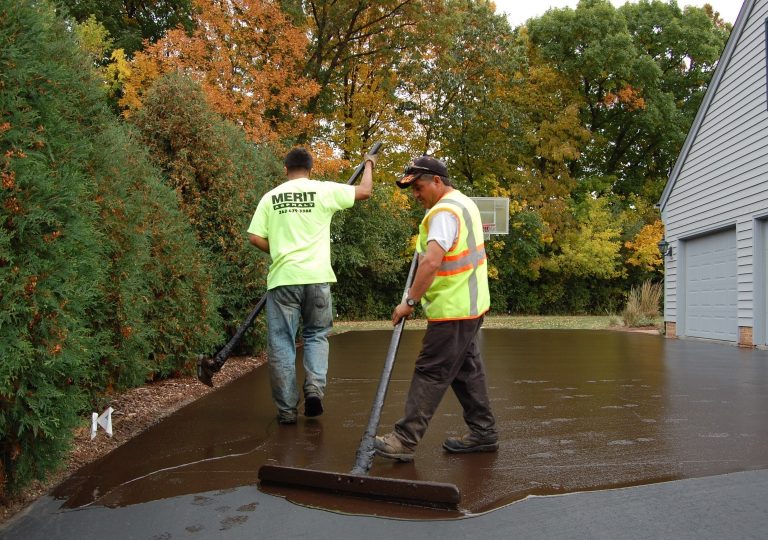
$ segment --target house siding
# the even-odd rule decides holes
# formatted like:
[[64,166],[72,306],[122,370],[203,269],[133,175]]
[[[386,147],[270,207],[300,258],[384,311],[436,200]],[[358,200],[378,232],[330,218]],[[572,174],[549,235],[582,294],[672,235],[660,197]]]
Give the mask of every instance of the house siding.
[[753,301],[754,289],[753,277],[754,273],[753,266],[753,242],[754,234],[751,215],[740,216],[736,229],[737,241],[737,307],[738,323],[740,327],[753,327]]
[[[768,0],[746,1],[743,10],[751,8],[750,13],[742,13],[741,32],[732,36],[737,38],[728,57],[724,55],[718,68],[724,70],[716,84],[709,89],[713,94],[700,114],[680,157],[661,202],[662,218],[665,225],[665,236],[674,249],[672,255],[665,260],[665,320],[677,323],[679,335],[684,301],[684,271],[685,241],[726,228],[735,228],[737,247],[737,315],[739,327],[752,327],[765,321],[755,321],[755,312],[765,311],[761,301],[755,302],[755,294],[765,294],[763,283],[755,283],[755,256],[760,257],[763,249],[762,233],[756,233],[755,228],[762,226],[760,219],[768,214],[768,108],[766,93],[766,20],[768,16]],[[762,265],[757,273],[762,276]]]

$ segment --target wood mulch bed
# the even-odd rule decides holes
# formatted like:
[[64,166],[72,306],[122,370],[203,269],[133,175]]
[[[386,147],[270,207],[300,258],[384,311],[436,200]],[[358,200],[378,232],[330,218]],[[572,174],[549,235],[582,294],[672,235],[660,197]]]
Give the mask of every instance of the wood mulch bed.
[[[112,414],[113,436],[109,438],[100,427],[95,439],[90,438],[90,417],[83,420],[83,426],[76,430],[72,448],[63,466],[43,482],[35,481],[14,497],[0,504],[0,524],[4,523],[23,510],[83,466],[97,460],[175,411],[214,390],[199,382],[195,376],[185,376],[151,383],[115,395],[109,404],[114,410]],[[255,357],[232,357],[214,377],[214,384],[218,388],[247,373],[266,362],[266,355],[262,354]]]

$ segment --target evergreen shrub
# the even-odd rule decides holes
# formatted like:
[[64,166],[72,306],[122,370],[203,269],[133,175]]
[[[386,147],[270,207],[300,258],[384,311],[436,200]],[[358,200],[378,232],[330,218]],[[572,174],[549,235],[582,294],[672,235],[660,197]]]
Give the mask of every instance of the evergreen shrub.
[[[72,137],[71,128],[79,118],[95,115],[99,109],[93,101],[60,97],[82,85],[83,73],[70,68],[76,61],[74,50],[63,42],[63,32],[44,3],[28,1],[0,0],[0,163],[2,179],[0,194],[0,433],[0,496],[54,468],[71,440],[71,430],[88,400],[79,382],[86,377],[91,364],[106,351],[105,336],[93,332],[87,322],[100,301],[98,291],[107,278],[102,263],[104,254],[96,224],[97,206],[93,200],[95,185],[81,165],[92,151],[91,141]],[[77,89],[72,97],[79,98],[81,94]]]
[[[231,335],[265,292],[269,258],[248,242],[246,231],[261,196],[284,178],[281,162],[267,145],[255,145],[247,139],[243,129],[221,118],[209,105],[199,84],[183,74],[171,73],[159,78],[145,96],[142,108],[130,120],[136,125],[155,163],[162,169],[167,183],[175,190],[178,200],[202,247],[206,250],[205,260],[213,268],[214,286],[221,298],[220,313],[227,325],[227,334]],[[256,330],[248,333],[241,348],[246,351],[263,342],[263,317]]]
[[65,23],[57,19],[52,7],[44,0],[0,0],[0,291],[0,498],[56,468],[72,440],[73,430],[113,388],[128,386],[191,367],[195,352],[210,347],[222,332],[217,300],[206,261],[172,191],[160,181],[160,172],[149,163],[145,152],[107,110],[99,83]]

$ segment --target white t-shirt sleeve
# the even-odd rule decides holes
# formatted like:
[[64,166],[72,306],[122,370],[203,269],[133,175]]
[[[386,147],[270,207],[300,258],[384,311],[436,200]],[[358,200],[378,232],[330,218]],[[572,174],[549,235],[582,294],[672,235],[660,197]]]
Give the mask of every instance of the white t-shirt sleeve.
[[429,230],[427,242],[434,240],[447,252],[453,247],[458,235],[458,221],[455,215],[448,211],[439,211],[430,218],[429,225]]

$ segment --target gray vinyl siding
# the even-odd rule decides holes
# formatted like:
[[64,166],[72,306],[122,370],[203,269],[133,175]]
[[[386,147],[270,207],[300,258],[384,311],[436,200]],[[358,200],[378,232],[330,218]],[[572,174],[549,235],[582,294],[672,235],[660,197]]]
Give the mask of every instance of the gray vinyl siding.
[[671,189],[663,196],[661,206],[666,238],[673,245],[673,255],[665,260],[665,320],[677,321],[684,291],[677,289],[684,283],[681,258],[685,252],[684,240],[726,228],[736,228],[737,249],[738,315],[739,326],[753,326],[755,306],[754,295],[763,292],[754,283],[755,265],[753,251],[762,247],[755,244],[755,227],[760,224],[754,218],[766,216],[768,206],[768,115],[766,99],[766,20],[768,16],[768,0],[754,0],[752,9],[728,58],[723,57],[720,62],[725,69],[716,86],[709,89],[714,92],[706,110],[692,130],[693,139],[676,167],[677,173],[670,178]]
[[737,295],[738,305],[738,326],[753,326],[753,302],[754,288],[753,277],[754,273],[753,266],[753,222],[750,215],[737,221],[737,279],[738,291]]

